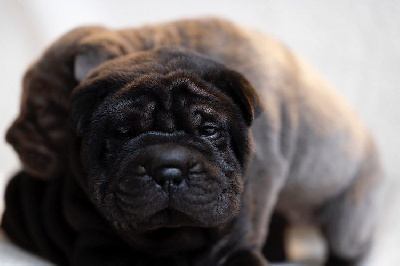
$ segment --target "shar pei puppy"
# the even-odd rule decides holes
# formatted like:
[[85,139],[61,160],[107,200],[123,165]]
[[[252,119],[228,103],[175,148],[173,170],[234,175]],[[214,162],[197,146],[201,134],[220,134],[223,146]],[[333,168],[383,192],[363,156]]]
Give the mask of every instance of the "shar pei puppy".
[[328,245],[327,265],[358,265],[368,253],[379,208],[383,176],[375,145],[368,131],[352,110],[309,66],[278,42],[262,34],[219,19],[185,20],[133,29],[113,30],[100,27],[82,27],[71,31],[52,44],[28,70],[24,78],[20,114],[7,132],[6,138],[20,156],[22,170],[11,179],[6,190],[6,208],[1,224],[9,237],[23,247],[62,265],[268,265],[268,252],[280,246],[271,242],[265,247],[272,214],[277,213],[284,217],[307,217],[320,225]]

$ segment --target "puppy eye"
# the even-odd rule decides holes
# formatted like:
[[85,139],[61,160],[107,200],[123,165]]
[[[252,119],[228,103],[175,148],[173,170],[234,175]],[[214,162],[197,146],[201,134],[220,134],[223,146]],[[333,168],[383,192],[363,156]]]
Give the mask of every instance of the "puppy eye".
[[117,132],[124,135],[129,133],[129,129],[126,127],[121,127],[117,130],[119,131]]
[[113,135],[120,138],[124,138],[130,136],[131,132],[131,130],[127,127],[120,127],[115,130],[114,129]]
[[217,137],[219,135],[220,129],[218,126],[211,124],[205,124],[201,126],[200,126],[198,130],[200,135],[204,137]]

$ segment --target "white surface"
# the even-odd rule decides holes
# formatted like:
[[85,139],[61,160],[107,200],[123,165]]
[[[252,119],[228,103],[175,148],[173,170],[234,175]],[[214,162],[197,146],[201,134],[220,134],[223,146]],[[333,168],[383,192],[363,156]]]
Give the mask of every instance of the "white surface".
[[[20,80],[29,63],[37,57],[49,43],[66,31],[76,26],[84,24],[100,24],[112,27],[124,27],[137,26],[146,23],[165,21],[170,19],[210,14],[222,16],[243,24],[266,32],[280,39],[314,66],[347,98],[371,129],[378,141],[388,176],[392,182],[388,194],[390,202],[383,212],[382,224],[378,234],[377,246],[372,256],[370,265],[397,265],[400,260],[400,253],[396,250],[400,245],[400,178],[400,168],[398,163],[400,142],[400,104],[400,18],[400,2],[393,0],[352,0],[304,0],[300,1],[278,0],[273,1],[261,0],[223,0],[181,1],[177,0],[117,1],[98,0],[40,1],[30,1],[2,0],[0,4],[0,80],[2,90],[0,100],[0,132],[4,132],[17,113],[20,93]],[[0,172],[7,176],[18,167],[18,163],[15,155],[3,140],[0,144]],[[4,265],[4,259],[14,254],[2,244],[0,248],[0,264]]]

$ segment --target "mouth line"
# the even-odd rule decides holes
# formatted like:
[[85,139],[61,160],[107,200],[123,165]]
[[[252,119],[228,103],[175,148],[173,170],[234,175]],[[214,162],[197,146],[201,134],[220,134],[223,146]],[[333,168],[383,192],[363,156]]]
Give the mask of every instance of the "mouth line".
[[149,217],[146,221],[139,224],[138,226],[146,231],[151,231],[163,229],[178,229],[184,227],[194,227],[203,226],[196,220],[192,218],[188,215],[176,209],[169,207],[155,213]]
[[144,231],[143,234],[144,235],[149,238],[156,239],[168,239],[177,235],[182,234],[183,231],[189,231],[195,229],[204,229],[206,228],[190,226],[182,225],[183,226],[169,227],[160,227]]

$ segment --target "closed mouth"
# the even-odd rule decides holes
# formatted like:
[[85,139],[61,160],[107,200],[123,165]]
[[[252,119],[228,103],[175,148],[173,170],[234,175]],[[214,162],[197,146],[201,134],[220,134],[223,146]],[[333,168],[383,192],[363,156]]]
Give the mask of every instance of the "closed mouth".
[[[150,230],[154,232],[162,229],[176,229],[182,227],[190,227],[199,226],[200,224],[199,222],[190,217],[184,213],[172,208],[168,208],[154,214],[146,221],[138,225],[138,229],[139,228],[146,230]],[[166,230],[171,232],[175,230],[173,230]]]

